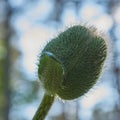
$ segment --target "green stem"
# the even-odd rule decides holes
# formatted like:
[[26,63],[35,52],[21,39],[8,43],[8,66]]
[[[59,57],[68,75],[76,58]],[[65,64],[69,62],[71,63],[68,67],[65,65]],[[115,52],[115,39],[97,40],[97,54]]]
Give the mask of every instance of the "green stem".
[[45,93],[42,101],[41,104],[40,104],[38,109],[35,114],[33,118],[33,120],[44,120],[52,105],[54,101],[55,97],[56,96],[52,96]]

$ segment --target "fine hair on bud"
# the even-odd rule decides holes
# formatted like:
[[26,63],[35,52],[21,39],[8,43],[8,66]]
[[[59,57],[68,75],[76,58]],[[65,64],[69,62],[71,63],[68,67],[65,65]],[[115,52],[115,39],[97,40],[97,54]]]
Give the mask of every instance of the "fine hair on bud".
[[100,76],[107,54],[107,46],[105,40],[95,32],[97,30],[92,27],[87,28],[87,27],[80,25],[75,25],[62,32],[58,35],[58,36],[47,43],[42,52],[39,60],[38,71],[39,78],[42,83],[44,87],[44,88],[48,94],[58,96],[63,99],[66,100],[70,100],[75,99],[83,95],[91,89],[97,81]]

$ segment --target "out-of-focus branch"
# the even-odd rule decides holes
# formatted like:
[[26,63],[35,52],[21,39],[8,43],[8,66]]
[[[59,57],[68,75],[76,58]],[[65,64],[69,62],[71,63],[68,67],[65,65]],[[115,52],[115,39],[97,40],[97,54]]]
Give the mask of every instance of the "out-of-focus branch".
[[6,50],[7,55],[6,56],[3,62],[2,68],[3,72],[3,76],[2,81],[4,87],[2,88],[4,88],[3,93],[4,91],[4,102],[5,100],[3,107],[3,120],[9,120],[10,105],[11,103],[10,94],[11,96],[10,85],[10,58],[11,60],[10,56],[11,58],[10,53],[11,53],[10,50],[10,44],[11,34],[12,28],[10,22],[12,14],[12,10],[9,4],[9,1],[7,0],[3,1],[5,2],[4,6],[6,11],[5,12],[5,18],[3,22],[3,30],[4,28],[3,37],[2,39],[4,40],[3,43],[4,41],[4,46]]

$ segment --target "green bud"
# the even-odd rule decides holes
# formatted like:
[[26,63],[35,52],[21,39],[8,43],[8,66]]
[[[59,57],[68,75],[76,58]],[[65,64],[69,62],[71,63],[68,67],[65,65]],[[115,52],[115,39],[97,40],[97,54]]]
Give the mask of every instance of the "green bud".
[[45,89],[49,94],[54,95],[58,95],[60,98],[68,100],[74,99],[79,97],[85,94],[89,89],[93,87],[93,86],[97,81],[99,77],[105,60],[107,55],[107,47],[104,39],[99,36],[96,35],[95,31],[91,28],[87,28],[83,26],[77,25],[76,25],[59,34],[56,38],[51,40],[45,47],[42,52],[39,63],[38,70],[39,77]]

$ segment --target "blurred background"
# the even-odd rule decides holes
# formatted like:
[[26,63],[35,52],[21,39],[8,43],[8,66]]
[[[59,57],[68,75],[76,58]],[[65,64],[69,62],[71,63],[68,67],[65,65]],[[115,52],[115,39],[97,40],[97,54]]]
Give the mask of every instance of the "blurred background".
[[112,45],[110,45],[109,56],[103,73],[98,84],[89,92],[85,95],[76,100],[70,101],[63,101],[58,98],[55,102],[50,111],[46,119],[47,120],[120,120],[120,36],[120,0],[0,0],[0,120],[31,120],[37,109],[42,99],[44,92],[38,79],[37,72],[38,57],[45,44],[54,37],[61,31],[68,26],[76,23],[83,24],[92,25],[96,27],[102,33],[107,34],[108,38],[108,43]]

